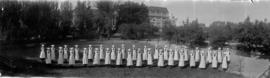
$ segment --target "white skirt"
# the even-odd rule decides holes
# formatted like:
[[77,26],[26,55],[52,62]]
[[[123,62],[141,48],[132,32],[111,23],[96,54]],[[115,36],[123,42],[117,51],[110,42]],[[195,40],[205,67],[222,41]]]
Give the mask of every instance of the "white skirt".
[[194,55],[192,54],[191,53],[190,60],[190,67],[195,67],[196,66],[195,61]]
[[75,64],[74,53],[70,53],[69,61],[69,65],[74,65]]
[[100,63],[100,57],[98,56],[100,56],[98,52],[96,50],[94,57],[93,65],[94,64],[95,65],[99,65]]
[[99,52],[100,50],[100,59],[104,60],[102,59],[104,59],[104,55],[103,48],[100,48]]
[[88,59],[91,59],[92,61],[93,57],[93,53],[92,48],[88,48]]
[[78,61],[79,61],[79,49],[77,49],[79,48],[75,49],[75,60]]
[[64,59],[67,60],[68,58],[68,52],[67,48],[65,49],[64,47]]
[[111,55],[111,60],[116,60],[116,57],[115,50],[112,50]]
[[42,59],[46,58],[45,52],[44,48],[42,48],[40,54],[40,58]]
[[179,54],[177,49],[175,49],[174,54],[174,61],[178,61],[179,59]]
[[184,55],[180,53],[180,57],[178,66],[180,67],[184,67],[185,66]]
[[226,57],[228,56],[224,56],[222,63],[222,69],[227,69],[228,67],[227,62],[227,58]]
[[148,53],[147,65],[153,65],[153,60],[152,56],[150,52],[148,52]]
[[56,60],[55,55],[55,49],[51,49],[51,60]]
[[200,65],[199,63],[199,68],[206,68],[205,58],[204,57],[206,56],[202,55],[201,54]]
[[158,49],[155,49],[154,58],[156,61],[158,58],[159,54],[158,53]]
[[217,68],[217,57],[214,55],[212,58],[212,68]]
[[88,64],[88,60],[87,55],[88,57],[86,50],[83,54],[83,56],[82,60],[83,64]]
[[133,61],[136,61],[137,59],[137,54],[135,49],[133,49],[133,52],[132,57]]
[[117,54],[116,65],[122,65],[122,56],[120,50]]
[[142,66],[142,57],[141,53],[138,53],[137,55],[136,66],[139,66],[137,67]]
[[159,53],[158,66],[159,67],[163,67],[164,65],[164,57],[163,53]]
[[63,64],[64,60],[63,59],[63,52],[59,52],[59,55],[57,63],[59,64]]
[[45,64],[51,64],[51,56],[49,52],[47,52],[47,57],[45,62],[47,63]]
[[167,62],[168,58],[168,52],[165,48],[164,52],[163,56],[164,54],[164,60],[166,60]]
[[196,50],[195,57],[195,62],[199,62],[200,60],[200,54],[199,50]]
[[169,56],[168,63],[169,66],[173,66],[174,65],[173,52],[170,52]]
[[111,64],[110,53],[111,52],[107,51],[105,57],[105,64],[107,65]]
[[143,60],[146,61],[147,59],[147,51],[148,50],[144,49],[143,56]]
[[221,51],[218,51],[218,54],[217,52],[218,56],[217,57],[218,63],[222,63],[222,56]]
[[211,51],[208,51],[207,54],[207,63],[211,63],[212,61]]
[[131,52],[128,52],[127,61],[127,66],[132,66],[133,64]]

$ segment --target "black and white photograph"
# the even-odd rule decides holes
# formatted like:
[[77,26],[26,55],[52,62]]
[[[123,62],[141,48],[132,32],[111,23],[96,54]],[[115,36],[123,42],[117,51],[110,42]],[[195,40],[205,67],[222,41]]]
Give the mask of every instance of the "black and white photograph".
[[36,77],[40,78],[45,77],[75,77],[98,78],[270,78],[270,0],[0,0],[0,77],[6,78],[15,77],[31,78]]

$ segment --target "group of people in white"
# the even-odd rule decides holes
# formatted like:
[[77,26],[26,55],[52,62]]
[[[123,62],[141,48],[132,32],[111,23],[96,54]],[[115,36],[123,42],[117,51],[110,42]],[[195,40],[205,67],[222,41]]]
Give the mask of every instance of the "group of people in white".
[[[56,63],[60,65],[65,64],[67,64],[71,66],[75,65],[77,63],[81,63],[86,66],[90,65],[97,66],[102,65],[125,66],[131,67],[132,66],[138,67],[147,66],[156,66],[160,67],[169,66],[173,67],[174,66],[184,67],[189,66],[193,68],[197,67],[203,69],[209,67],[215,68],[219,68],[219,67],[225,70],[228,69],[228,65],[230,61],[230,54],[231,50],[228,48],[218,48],[218,50],[212,50],[211,48],[205,49],[201,49],[197,47],[194,49],[188,49],[187,47],[169,48],[166,44],[164,47],[160,48],[156,45],[154,49],[152,50],[146,46],[145,45],[143,49],[139,48],[136,48],[136,46],[132,44],[132,49],[128,48],[126,49],[124,44],[121,45],[121,48],[116,48],[114,44],[111,48],[104,48],[102,44],[101,46],[100,44],[98,48],[94,48],[92,47],[94,46],[90,45],[86,48],[82,48],[82,51],[77,44],[73,47],[69,47],[65,44],[64,47],[59,46],[57,54],[56,51],[57,51],[54,45],[48,46],[46,49],[44,44],[42,44],[41,47],[40,58],[47,64],[51,64],[55,62]],[[58,57],[55,56],[58,55]]]

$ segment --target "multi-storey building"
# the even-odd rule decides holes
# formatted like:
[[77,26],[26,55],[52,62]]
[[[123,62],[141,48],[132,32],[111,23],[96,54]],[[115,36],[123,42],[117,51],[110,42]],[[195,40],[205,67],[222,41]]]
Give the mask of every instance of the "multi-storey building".
[[166,21],[169,21],[169,13],[167,8],[163,7],[150,6],[148,7],[149,13],[149,15],[150,23],[155,26],[158,27],[160,32],[162,31],[162,27],[164,26]]

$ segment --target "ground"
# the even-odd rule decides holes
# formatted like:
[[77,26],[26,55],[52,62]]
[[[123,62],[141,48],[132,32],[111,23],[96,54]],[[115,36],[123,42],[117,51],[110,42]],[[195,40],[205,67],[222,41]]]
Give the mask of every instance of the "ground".
[[[15,60],[7,62],[7,64],[12,64],[10,65],[14,67],[10,67],[5,69],[3,65],[1,70],[3,75],[20,76],[59,76],[76,77],[80,76],[81,77],[100,77],[121,78],[125,78],[130,77],[132,78],[137,77],[142,78],[140,77],[153,78],[180,78],[178,77],[185,78],[243,78],[243,76],[226,71],[222,71],[218,69],[214,69],[210,68],[204,69],[191,68],[187,67],[186,68],[172,67],[166,67],[162,68],[156,67],[144,67],[140,68],[130,67],[132,68],[124,67],[82,67],[84,66],[68,67],[50,66],[43,64],[38,60],[37,59],[39,55],[39,51],[40,47],[39,45],[29,44],[28,43],[27,47],[22,48],[10,49],[6,49],[1,51],[1,56],[7,56],[1,58],[15,59]],[[131,43],[137,45],[135,46],[141,48],[145,45],[152,47],[151,43],[139,41],[125,40],[126,41],[118,40],[96,41],[78,40],[80,41],[76,41],[60,42],[56,43],[56,46],[58,46],[66,44],[71,45],[78,44],[82,49],[82,47],[86,47],[90,44],[95,45],[94,47],[98,47],[96,45],[103,44],[105,48],[107,47],[111,47],[112,43],[116,45],[116,47],[120,47],[122,43],[126,44],[126,47],[131,47]],[[6,57],[10,56],[14,57],[14,58]],[[17,70],[15,71],[10,71],[12,70]]]

